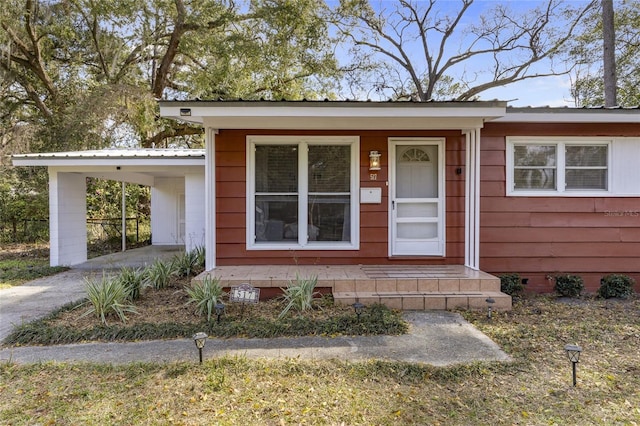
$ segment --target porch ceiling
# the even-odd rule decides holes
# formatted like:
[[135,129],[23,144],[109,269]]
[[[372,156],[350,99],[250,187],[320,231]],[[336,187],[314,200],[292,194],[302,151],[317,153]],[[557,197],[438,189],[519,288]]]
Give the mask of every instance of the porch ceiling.
[[217,129],[340,130],[398,130],[459,129],[481,128],[486,121],[504,116],[506,109],[506,103],[497,101],[483,102],[385,102],[317,101],[160,101],[161,116],[199,124]]

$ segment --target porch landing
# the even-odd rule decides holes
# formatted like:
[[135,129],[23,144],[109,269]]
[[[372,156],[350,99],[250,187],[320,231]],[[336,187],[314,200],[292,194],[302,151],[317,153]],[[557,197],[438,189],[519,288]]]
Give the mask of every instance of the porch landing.
[[500,292],[500,280],[495,276],[460,265],[441,265],[437,266],[415,265],[248,265],[246,266],[219,266],[215,269],[199,275],[196,280],[208,275],[218,277],[224,287],[236,286],[244,282],[262,289],[276,289],[285,287],[298,276],[303,277],[318,276],[318,288],[330,288],[336,303],[352,304],[358,301],[366,305],[381,303],[394,309],[415,310],[487,309],[486,299],[490,297],[494,299],[493,310],[511,310],[511,296]]

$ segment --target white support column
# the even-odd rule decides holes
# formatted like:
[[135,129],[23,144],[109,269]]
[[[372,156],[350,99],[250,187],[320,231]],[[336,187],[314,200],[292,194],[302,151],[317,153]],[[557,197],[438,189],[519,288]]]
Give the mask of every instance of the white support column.
[[49,167],[50,248],[50,266],[69,266],[87,261],[86,194],[86,179],[84,175],[76,173],[63,173]]
[[204,246],[206,242],[206,235],[205,226],[207,219],[204,194],[206,193],[205,184],[205,177],[204,173],[185,174],[184,184],[185,202],[185,251],[191,251],[200,246]]
[[464,131],[466,142],[466,151],[465,198],[465,266],[478,270],[479,266],[480,219],[480,129],[476,128]]
[[205,153],[205,239],[206,261],[206,270],[211,270],[216,268],[216,191],[215,146],[215,136],[218,132],[217,129],[207,127],[205,131],[206,132]]
[[126,251],[126,182],[122,181],[121,187],[122,193],[121,208],[121,212],[122,218],[121,216],[122,224],[121,223],[122,230],[122,252]]

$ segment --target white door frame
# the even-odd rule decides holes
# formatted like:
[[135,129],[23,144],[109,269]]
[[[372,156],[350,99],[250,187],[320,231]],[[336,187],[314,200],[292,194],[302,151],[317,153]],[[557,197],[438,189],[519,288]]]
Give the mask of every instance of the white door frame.
[[445,256],[446,250],[446,225],[445,221],[446,217],[445,170],[445,138],[423,137],[417,137],[399,138],[389,138],[388,142],[389,162],[389,203],[388,207],[389,211],[388,234],[388,251],[389,257],[408,255],[397,253],[395,249],[395,235],[394,235],[396,215],[395,203],[396,197],[396,158],[398,145],[435,145],[438,149],[438,168],[437,172],[438,182],[438,194],[437,229],[439,241],[437,250],[420,254],[408,254],[416,256]]

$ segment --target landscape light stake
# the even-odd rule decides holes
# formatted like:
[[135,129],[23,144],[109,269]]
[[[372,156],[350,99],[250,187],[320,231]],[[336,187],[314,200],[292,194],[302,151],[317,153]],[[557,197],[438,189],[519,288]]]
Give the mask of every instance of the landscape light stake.
[[358,322],[360,321],[360,316],[362,313],[365,306],[362,303],[358,302],[357,302],[352,305],[357,316]]
[[492,318],[492,306],[495,302],[496,301],[492,298],[487,298],[486,301],[488,305],[488,308],[487,317],[490,321]]
[[202,353],[204,345],[205,347],[206,340],[208,336],[207,334],[203,332],[199,332],[192,336],[193,341],[194,340],[195,344],[199,351],[199,363],[202,364],[203,360]]
[[217,322],[219,325],[221,316],[223,314],[225,309],[225,305],[222,303],[217,303],[215,306],[215,310],[217,317]]
[[574,345],[566,345],[564,349],[567,353],[569,359],[572,363],[573,383],[574,388],[577,382],[576,379],[576,366],[579,361],[580,354],[582,350],[580,346]]

